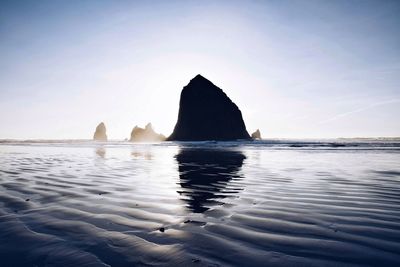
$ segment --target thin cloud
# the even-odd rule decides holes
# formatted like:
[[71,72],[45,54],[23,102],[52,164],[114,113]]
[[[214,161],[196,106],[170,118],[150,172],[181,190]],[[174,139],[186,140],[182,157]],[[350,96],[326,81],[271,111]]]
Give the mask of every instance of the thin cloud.
[[374,103],[371,104],[364,107],[360,108],[350,111],[338,114],[330,118],[319,122],[321,124],[322,124],[340,119],[356,113],[362,112],[369,109],[380,106],[395,103],[400,102],[400,98],[394,98],[396,99],[387,100]]

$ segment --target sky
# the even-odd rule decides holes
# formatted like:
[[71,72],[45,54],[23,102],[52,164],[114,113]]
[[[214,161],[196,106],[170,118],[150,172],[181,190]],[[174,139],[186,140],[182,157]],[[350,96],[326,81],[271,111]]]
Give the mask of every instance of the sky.
[[98,123],[105,122],[109,139],[127,139],[133,127],[151,122],[156,131],[168,135],[172,132],[177,119],[180,92],[196,74],[201,74],[223,90],[240,108],[249,133],[259,128],[264,138],[400,137],[400,1],[379,0],[373,1],[362,0],[246,1],[87,1],[32,0],[28,1],[0,1],[0,139],[90,139]]

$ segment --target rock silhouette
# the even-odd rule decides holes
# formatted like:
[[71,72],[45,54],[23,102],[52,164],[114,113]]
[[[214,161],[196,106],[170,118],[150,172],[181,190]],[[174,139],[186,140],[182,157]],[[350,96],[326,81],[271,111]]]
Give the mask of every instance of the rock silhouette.
[[153,130],[151,122],[150,124],[149,122],[145,127],[146,128],[143,128],[136,126],[133,129],[131,133],[130,141],[133,142],[150,142],[159,141],[163,141],[167,138],[162,134],[158,134]]
[[247,131],[240,110],[222,90],[216,86],[210,81],[200,75],[198,75],[190,81],[188,85],[184,87],[181,93],[178,119],[173,132],[166,140],[175,141],[192,141],[215,140],[224,141],[242,139],[251,139]]
[[254,133],[251,134],[251,137],[254,139],[261,139],[261,134],[258,128]]
[[102,121],[96,128],[93,138],[93,140],[98,141],[107,141],[106,128],[104,123]]
[[181,187],[178,192],[181,196],[183,201],[186,202],[186,207],[195,213],[201,213],[206,211],[211,207],[219,204],[223,204],[223,199],[227,196],[232,196],[243,189],[239,183],[229,184],[231,180],[238,180],[243,178],[240,172],[243,163],[246,158],[244,154],[240,151],[216,149],[182,148],[176,156],[176,160],[178,164],[179,178],[179,183]]

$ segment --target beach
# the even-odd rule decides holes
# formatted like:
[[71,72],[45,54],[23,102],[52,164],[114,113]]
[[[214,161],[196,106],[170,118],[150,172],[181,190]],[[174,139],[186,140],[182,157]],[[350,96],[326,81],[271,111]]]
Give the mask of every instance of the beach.
[[5,141],[0,144],[0,266],[339,266],[400,266],[400,260],[400,140],[373,140],[336,140],[272,140],[241,142],[169,142],[142,144],[133,144],[128,142],[56,141],[25,142]]

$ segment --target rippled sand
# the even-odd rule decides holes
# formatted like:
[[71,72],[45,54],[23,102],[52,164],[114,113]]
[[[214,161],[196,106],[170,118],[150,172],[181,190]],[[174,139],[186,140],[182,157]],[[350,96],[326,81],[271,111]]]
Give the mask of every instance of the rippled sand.
[[100,144],[80,142],[76,143],[21,143],[0,145],[0,266],[336,266],[341,265],[400,266],[400,147],[396,144],[288,143],[249,143],[149,144],[135,145],[122,143]]

